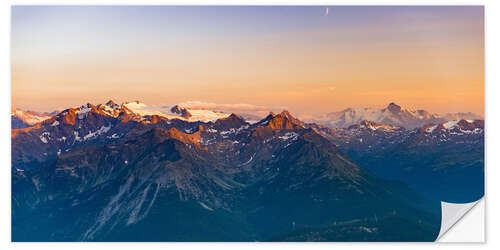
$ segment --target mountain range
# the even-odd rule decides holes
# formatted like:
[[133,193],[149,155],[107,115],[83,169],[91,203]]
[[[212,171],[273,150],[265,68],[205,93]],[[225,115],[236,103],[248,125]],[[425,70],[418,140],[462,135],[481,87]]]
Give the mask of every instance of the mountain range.
[[[351,108],[318,116],[304,118],[303,121],[309,123],[314,123],[333,128],[346,128],[352,125],[358,124],[364,120],[371,121],[381,124],[398,126],[410,129],[433,123],[439,123],[456,120],[482,120],[483,116],[470,112],[463,112],[440,114],[434,114],[424,110],[413,110],[402,107],[394,103],[390,103],[386,107],[381,109],[371,108],[359,108],[355,109]],[[189,102],[167,106],[151,106],[138,101],[122,103],[124,106],[135,113],[141,115],[156,115],[171,119],[179,119],[189,121],[201,121],[205,122],[212,121],[229,116],[232,112],[226,112],[232,110],[239,110],[236,113],[250,122],[256,122],[265,117],[265,107],[255,106],[242,104],[236,105],[218,105],[213,103],[193,102]],[[38,122],[45,120],[60,112],[61,111],[46,112],[24,111],[20,109],[12,109],[12,129],[25,128],[33,125]],[[220,108],[218,112],[211,108]],[[112,102],[117,106],[121,105]],[[268,110],[267,113],[272,112]]]
[[433,114],[424,110],[416,110],[406,109],[394,103],[390,103],[386,107],[381,109],[369,108],[359,108],[355,109],[351,108],[336,112],[332,112],[317,118],[308,119],[308,122],[315,123],[334,128],[346,128],[352,125],[358,124],[365,120],[388,125],[398,126],[410,129],[433,123],[440,123],[452,120],[471,119],[484,119],[480,116],[470,112],[466,113],[448,113],[443,115]]
[[11,112],[11,128],[14,129],[24,128],[29,127],[44,120],[48,119],[52,116],[58,113],[56,112],[58,111],[50,112],[52,113],[44,112],[28,111],[24,111],[20,109],[12,109]]
[[317,125],[313,127],[317,132],[330,140],[357,163],[364,166],[375,174],[385,179],[394,179],[403,181],[415,189],[429,197],[438,200],[456,203],[462,203],[476,201],[484,195],[484,120],[460,120],[427,125],[409,130],[402,127],[380,124],[369,121],[362,121],[361,123],[344,128],[333,129]]
[[[456,180],[484,171],[484,160],[480,154],[484,148],[484,122],[467,120],[430,124],[413,129],[363,120],[346,128],[334,128],[299,120],[286,111],[276,114],[272,113],[258,121],[249,122],[239,115],[199,109],[193,110],[177,105],[155,109],[139,102],[118,104],[110,101],[99,105],[88,104],[64,110],[30,127],[12,130],[12,240],[17,241],[433,241],[439,232],[441,200],[453,197]],[[454,176],[440,194],[431,195],[421,184],[429,179],[446,178],[450,173]],[[461,189],[465,194],[457,199],[474,199],[484,188],[479,184]],[[418,159],[428,159],[420,164]],[[404,178],[408,173],[414,178]]]

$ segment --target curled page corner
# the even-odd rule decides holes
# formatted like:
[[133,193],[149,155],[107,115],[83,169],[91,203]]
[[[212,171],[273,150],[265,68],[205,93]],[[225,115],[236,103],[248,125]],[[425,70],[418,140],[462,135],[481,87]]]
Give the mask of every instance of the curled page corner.
[[476,205],[481,199],[473,202],[467,203],[457,203],[441,202],[442,215],[441,220],[441,225],[440,232],[436,240],[437,241],[453,227],[456,223]]

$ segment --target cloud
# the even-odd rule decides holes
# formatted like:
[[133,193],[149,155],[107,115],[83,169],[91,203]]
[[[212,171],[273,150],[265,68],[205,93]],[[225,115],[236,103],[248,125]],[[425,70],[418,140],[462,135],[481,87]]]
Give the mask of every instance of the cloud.
[[200,109],[221,110],[230,110],[251,111],[260,111],[269,110],[267,107],[249,104],[242,103],[236,104],[221,104],[208,102],[196,101],[186,101],[188,102],[184,102],[178,103],[178,105],[184,107],[194,109]]
[[185,102],[177,103],[179,106],[184,107],[191,109],[200,109],[217,111],[221,111],[227,113],[235,113],[241,115],[245,117],[254,118],[261,118],[267,116],[271,112],[279,112],[284,108],[270,107],[262,106],[250,104],[243,103],[229,104],[223,104],[210,102],[196,101],[187,101]]

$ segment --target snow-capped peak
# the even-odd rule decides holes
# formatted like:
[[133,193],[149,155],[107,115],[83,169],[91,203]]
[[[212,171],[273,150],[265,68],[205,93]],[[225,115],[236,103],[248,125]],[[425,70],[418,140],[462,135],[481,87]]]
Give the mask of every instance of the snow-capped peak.
[[402,111],[402,110],[401,106],[398,105],[393,102],[391,102],[387,107],[386,109],[392,112],[398,112]]
[[110,100],[104,105],[106,106],[113,109],[118,109],[121,107],[113,101],[111,100]]
[[134,113],[143,116],[151,115],[155,115],[164,116],[164,113],[159,110],[157,108],[149,106],[143,103],[138,101],[133,101],[135,102],[129,102],[123,103],[124,108],[125,107]]
[[12,109],[11,112],[11,116],[16,118],[29,125],[33,125],[39,122],[41,122],[45,120],[51,118],[49,117],[51,116],[46,113],[40,113],[32,111],[24,111],[20,109]]
[[455,121],[449,121],[445,123],[443,123],[443,127],[446,129],[451,129],[455,127],[458,123],[459,121],[457,120],[453,120]]
[[142,116],[152,115],[156,115],[165,117],[169,119],[179,119],[189,121],[199,121],[206,122],[215,121],[221,118],[225,118],[231,115],[226,113],[209,110],[199,109],[191,109],[183,107],[177,105],[158,107],[150,106],[146,104],[136,101],[136,102],[123,103],[124,106],[133,112]]
[[316,122],[326,126],[340,128],[358,124],[364,120],[372,121],[381,124],[385,124],[412,129],[411,128],[419,127],[425,124],[432,123],[441,122],[443,121],[438,115],[430,113],[424,110],[414,110],[403,108],[399,105],[391,101],[385,108],[379,109],[367,107],[365,108],[350,108],[337,112],[330,113],[316,120],[312,120],[308,122]]
[[219,119],[228,117],[230,114],[215,111],[207,110],[194,110],[188,109],[189,112],[192,116],[187,120],[192,121],[200,121],[204,122],[215,121]]

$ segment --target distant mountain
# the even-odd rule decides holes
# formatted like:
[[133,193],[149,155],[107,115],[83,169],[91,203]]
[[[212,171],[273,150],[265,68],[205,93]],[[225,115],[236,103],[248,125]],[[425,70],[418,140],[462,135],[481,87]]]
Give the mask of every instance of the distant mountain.
[[231,114],[211,110],[203,109],[193,109],[185,107],[178,105],[159,107],[155,107],[147,105],[138,101],[134,102],[124,103],[123,106],[124,106],[133,112],[140,115],[156,115],[164,117],[170,119],[179,119],[192,122],[195,121],[199,121],[206,122],[215,121],[218,119],[227,117]]
[[334,129],[316,125],[310,126],[335,144],[355,161],[383,178],[400,180],[409,184],[417,190],[435,199],[451,202],[469,202],[477,200],[484,195],[484,120],[460,120],[434,124],[428,124],[421,127],[409,130],[404,128],[385,125],[364,121],[356,125],[352,125],[348,128],[340,128]]
[[[484,172],[484,120],[459,120],[425,125],[412,129],[365,120],[345,128],[332,128],[316,124],[307,124],[291,116],[289,112],[283,112],[282,116],[288,118],[281,120],[272,113],[259,122],[248,123],[244,118],[234,114],[209,122],[190,121],[193,117],[190,110],[177,106],[170,108],[170,116],[162,112],[156,113],[146,105],[139,102],[119,104],[110,101],[105,104],[96,105],[87,104],[80,107],[67,109],[50,118],[24,115],[23,117],[37,117],[28,121],[44,120],[30,127],[12,130],[12,166],[14,170],[26,170],[38,168],[48,161],[56,159],[60,155],[84,145],[104,145],[121,141],[153,128],[170,129],[174,128],[184,133],[191,134],[204,129],[210,131],[200,138],[200,143],[208,145],[229,138],[237,128],[263,126],[288,129],[310,128],[320,135],[330,140],[357,162],[382,177],[401,180],[414,185],[416,189],[436,198],[448,201],[472,201],[483,195],[482,183]],[[424,179],[428,176],[434,176],[434,179],[445,178],[449,183],[441,182],[440,193],[425,189],[430,185],[420,185],[419,181]],[[468,175],[475,180],[470,186],[460,185],[463,189],[459,195],[454,187]],[[16,112],[16,114],[35,115],[30,112]],[[262,129],[258,129],[255,133],[268,133]],[[418,169],[421,173],[408,175]],[[210,111],[197,113],[202,113],[215,114]],[[450,177],[443,177],[448,172]]]
[[364,108],[353,109],[351,108],[336,112],[329,113],[319,118],[308,120],[312,123],[316,123],[334,128],[346,128],[352,125],[358,124],[364,120],[376,122],[377,123],[403,127],[410,129],[422,126],[431,123],[441,123],[449,120],[470,119],[482,119],[481,117],[472,113],[461,113],[447,114],[443,116],[430,113],[424,110],[415,110],[405,109],[394,103],[390,103],[388,106],[382,109]]
[[26,128],[31,126],[37,123],[47,119],[52,115],[54,115],[54,113],[45,113],[47,112],[42,113],[33,111],[24,111],[20,109],[12,109],[11,112],[11,128],[13,129]]
[[[210,121],[188,121],[200,114],[188,109],[192,117],[180,119],[162,116],[138,103],[117,105],[110,102],[94,106],[90,104],[65,110],[57,115],[34,126],[12,131],[12,236],[14,241],[243,241],[300,240],[359,241],[377,239],[393,240],[432,241],[438,235],[440,222],[440,202],[429,201],[400,182],[382,180],[352,160],[329,140],[314,129],[285,111],[278,114],[270,114],[261,121],[250,123],[235,113]],[[314,230],[332,227],[340,233],[322,233],[320,238],[313,238]],[[388,227],[394,221],[406,227]]]

